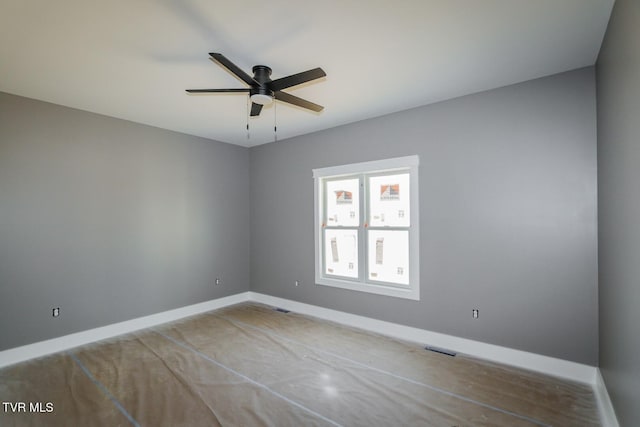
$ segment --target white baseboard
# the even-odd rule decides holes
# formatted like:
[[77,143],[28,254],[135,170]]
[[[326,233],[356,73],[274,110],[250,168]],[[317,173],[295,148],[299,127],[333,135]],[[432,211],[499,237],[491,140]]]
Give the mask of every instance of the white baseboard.
[[238,294],[105,326],[7,350],[0,351],[0,368],[24,361],[146,328],[247,301],[253,301],[280,308],[405,340],[447,349],[487,360],[588,384],[593,387],[604,427],[619,427],[613,407],[602,376],[598,368],[564,360],[430,331],[392,323],[254,292],[244,292]]
[[76,333],[11,349],[0,351],[0,368],[31,359],[62,351],[101,340],[168,322],[235,304],[249,300],[249,291],[188,306],[126,321]]
[[451,350],[487,360],[588,384],[594,386],[596,379],[596,367],[542,355],[434,332],[374,319],[267,295],[249,291],[250,300],[347,325],[401,339]]
[[594,390],[603,427],[619,427],[619,424],[603,378],[599,368],[597,370],[596,377],[596,381],[594,386]]

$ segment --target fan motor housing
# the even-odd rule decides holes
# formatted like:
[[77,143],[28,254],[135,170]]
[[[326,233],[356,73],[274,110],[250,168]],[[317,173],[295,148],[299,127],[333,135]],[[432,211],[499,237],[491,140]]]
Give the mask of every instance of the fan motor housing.
[[270,76],[272,72],[271,68],[263,65],[257,65],[252,68],[254,75],[254,80],[261,84],[258,86],[252,85],[250,89],[250,97],[253,103],[264,105],[272,102],[274,97],[274,92],[266,86],[271,80]]
[[262,85],[267,82],[271,81],[270,74],[271,76],[272,71],[270,67],[262,65],[255,65],[252,69],[254,76],[254,80],[255,80]]

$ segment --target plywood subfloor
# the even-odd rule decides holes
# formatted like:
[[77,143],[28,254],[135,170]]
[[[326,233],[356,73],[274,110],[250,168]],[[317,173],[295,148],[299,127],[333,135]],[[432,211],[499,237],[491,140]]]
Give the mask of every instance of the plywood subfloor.
[[[283,313],[259,304],[245,303],[10,367],[0,370],[0,400],[14,405],[0,407],[0,426],[128,426],[390,426],[409,425],[432,426],[599,426],[595,399],[589,386],[498,365],[459,355],[452,357],[427,351],[417,344],[405,342],[293,313]],[[24,402],[26,411],[14,411],[18,402]]]

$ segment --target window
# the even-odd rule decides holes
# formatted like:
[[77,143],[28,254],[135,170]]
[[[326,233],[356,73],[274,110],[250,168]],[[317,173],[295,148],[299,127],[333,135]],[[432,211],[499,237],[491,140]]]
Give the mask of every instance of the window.
[[404,157],[317,169],[313,170],[315,189],[315,256],[316,284],[416,300],[419,300],[419,267],[418,156]]

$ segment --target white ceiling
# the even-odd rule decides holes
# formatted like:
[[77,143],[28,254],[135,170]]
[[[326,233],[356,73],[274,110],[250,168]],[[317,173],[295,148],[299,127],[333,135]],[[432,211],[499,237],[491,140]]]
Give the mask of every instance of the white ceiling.
[[246,138],[247,100],[246,94],[186,95],[184,89],[247,87],[210,59],[207,52],[220,52],[251,75],[251,66],[264,63],[273,69],[272,79],[318,67],[324,68],[327,78],[285,91],[325,106],[322,113],[313,113],[287,104],[277,103],[278,140],[464,95],[595,64],[614,0],[327,0],[311,2],[288,0],[254,1],[178,0],[0,0],[0,91],[11,93],[115,117],[244,146],[253,146],[274,140],[274,106],[265,107],[259,117],[250,119],[250,139]]

